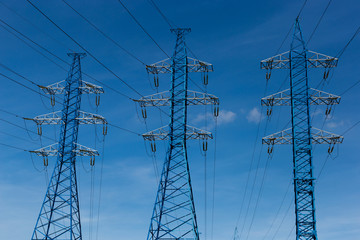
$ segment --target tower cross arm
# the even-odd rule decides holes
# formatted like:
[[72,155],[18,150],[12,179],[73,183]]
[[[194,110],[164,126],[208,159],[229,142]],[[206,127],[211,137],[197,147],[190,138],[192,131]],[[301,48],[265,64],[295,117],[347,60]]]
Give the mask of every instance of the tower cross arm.
[[[57,156],[58,154],[58,143],[54,143],[46,147],[41,148],[37,150],[29,151],[33,153],[34,153],[39,156],[46,157]],[[99,155],[98,151],[82,145],[75,143],[75,149],[72,151],[76,153],[76,156],[99,156]]]
[[[167,73],[172,73],[172,67],[173,63],[171,58],[167,58],[167,59],[160,61],[150,65],[147,65],[146,68],[147,72],[152,74]],[[187,68],[188,72],[213,72],[213,65],[209,63],[196,59],[188,57],[187,58]]]
[[[213,139],[213,137],[212,133],[207,131],[190,126],[186,125],[186,131],[185,136],[186,134],[186,140],[193,139],[203,139],[201,140]],[[168,126],[164,126],[155,130],[142,134],[144,140],[152,141],[159,140],[167,140],[169,139],[169,135]]]
[[[331,145],[342,143],[344,138],[343,136],[328,132],[320,129],[314,128],[311,129],[312,135],[312,143],[315,144],[333,144]],[[262,141],[263,144],[271,145],[280,144],[292,144],[292,130],[293,129],[289,128],[284,130],[270,135],[263,138]]]
[[[309,89],[310,100],[310,104],[315,105],[333,105],[340,104],[341,97],[336,95],[319,90],[312,88]],[[290,89],[287,89],[282,91],[268,96],[261,99],[261,105],[264,106],[290,106],[291,104],[291,96]]]
[[[308,50],[307,52],[306,50],[308,66],[310,68],[332,68],[336,67],[338,62],[338,58],[319,53],[312,51]],[[265,59],[260,62],[260,68],[263,69],[269,70],[274,69],[290,69],[290,51],[289,51],[282,53],[269,58]]]
[[[27,120],[32,120],[38,125],[40,125],[63,124],[64,122],[62,119],[61,111],[56,111],[58,112],[54,112],[37,116],[35,118],[31,119],[32,118],[27,118]],[[100,115],[86,112],[82,111],[79,111],[79,114],[77,118],[76,118],[79,122],[79,124],[101,124],[105,125],[107,124],[107,120],[103,117]]]
[[313,68],[332,68],[336,67],[338,62],[338,58],[325,55],[326,54],[323,54],[308,50],[307,53],[308,67]]
[[[61,81],[47,86],[40,86],[41,90],[46,94],[54,95],[57,94],[62,94],[66,91],[65,90],[66,81],[64,80]],[[104,92],[103,88],[92,83],[91,83],[81,80],[81,83],[79,88],[81,89],[81,93],[86,94],[97,94],[104,93]]]
[[[136,102],[142,107],[155,106],[170,106],[171,102],[171,94],[169,91],[166,91],[162,92],[143,97],[137,100],[133,100]],[[219,105],[219,98],[214,95],[195,91],[187,90],[187,94],[186,103],[188,105]]]
[[212,72],[214,71],[213,66],[212,64],[192,58],[188,57],[188,65],[187,63],[188,68],[188,72]]

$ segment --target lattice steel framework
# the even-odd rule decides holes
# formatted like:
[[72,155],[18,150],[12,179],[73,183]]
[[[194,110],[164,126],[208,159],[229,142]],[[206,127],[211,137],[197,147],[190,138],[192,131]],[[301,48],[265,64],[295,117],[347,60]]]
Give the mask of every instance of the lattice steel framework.
[[66,80],[46,87],[41,87],[44,92],[52,96],[52,104],[56,103],[53,94],[64,94],[63,111],[52,113],[39,116],[32,119],[38,126],[38,133],[41,134],[41,124],[60,124],[61,126],[59,142],[32,152],[38,155],[44,157],[44,164],[47,165],[47,156],[57,156],[57,160],[36,224],[31,240],[81,240],[82,237],[76,171],[76,156],[91,156],[90,164],[94,165],[94,157],[100,155],[97,151],[81,145],[77,143],[79,124],[104,124],[104,129],[107,123],[105,119],[99,115],[87,113],[80,111],[81,99],[82,93],[104,93],[101,87],[82,81],[82,77],[80,59],[86,55],[83,53],[69,53],[68,55],[73,58],[72,64]]
[[187,139],[202,139],[205,151],[207,147],[207,140],[212,138],[212,133],[192,127],[187,125],[187,105],[214,105],[214,113],[217,117],[218,111],[219,99],[213,95],[205,93],[200,93],[188,90],[188,72],[202,72],[205,76],[204,84],[207,84],[207,73],[213,71],[213,65],[194,59],[188,57],[185,42],[185,34],[191,31],[190,29],[182,28],[170,29],[177,37],[174,54],[171,59],[164,60],[146,67],[148,73],[154,74],[155,86],[158,79],[157,73],[172,73],[172,83],[170,92],[164,92],[145,97],[135,101],[139,103],[142,108],[143,118],[147,117],[145,107],[150,106],[170,106],[170,125],[166,126],[147,133],[143,134],[143,138],[151,142],[152,150],[156,151],[155,140],[168,140],[169,143],[158,189],[148,234],[147,240],[174,239],[190,239],[199,240],[199,235],[194,202],[186,146]]
[[[269,144],[268,152],[271,153],[274,144],[293,144],[293,152],[295,205],[296,225],[296,240],[316,240],[317,238],[314,197],[314,184],[312,150],[312,144],[329,144],[329,154],[333,149],[334,145],[343,141],[344,137],[311,127],[310,110],[310,105],[324,105],[331,106],[340,103],[340,97],[314,89],[309,89],[308,78],[308,68],[325,68],[324,79],[328,77],[330,69],[337,66],[338,59],[311,51],[308,51],[304,42],[298,18],[296,19],[290,51],[261,61],[261,68],[267,70],[266,78],[269,79],[271,74],[271,69],[290,69],[290,91],[286,90],[262,99],[262,105],[269,107],[267,112],[270,116],[272,106],[291,105],[292,128],[263,138],[263,144]],[[330,113],[329,106],[326,111],[326,115]]]

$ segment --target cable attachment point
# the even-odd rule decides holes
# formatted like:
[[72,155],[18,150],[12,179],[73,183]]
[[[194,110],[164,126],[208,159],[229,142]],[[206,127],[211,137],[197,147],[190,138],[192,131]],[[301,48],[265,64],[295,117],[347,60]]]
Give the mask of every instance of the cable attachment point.
[[94,166],[95,164],[95,156],[90,156],[90,166]]
[[100,105],[100,95],[98,94],[96,94],[95,99],[95,103],[97,107]]
[[[271,74],[272,68],[270,67],[268,68],[267,69],[266,76],[266,80],[269,80],[271,76]],[[273,60],[274,59],[271,59],[268,64],[270,65],[268,66],[272,66]]]
[[154,74],[154,84],[156,88],[159,87],[159,79],[158,74]]
[[205,86],[208,85],[208,73],[206,70],[203,74],[203,83]]
[[40,135],[42,135],[42,128],[41,124],[37,124],[37,131],[38,135],[42,136]]
[[219,115],[219,106],[220,105],[216,104],[214,106],[214,117],[218,117]]
[[103,123],[103,134],[104,136],[107,135],[108,125],[106,122],[104,125]]
[[54,94],[50,94],[50,98],[51,106],[53,106],[54,108],[55,104],[55,95]]
[[324,75],[323,74],[323,79],[326,80],[328,78],[330,70],[330,68],[325,68]]
[[333,151],[335,146],[335,143],[330,143],[329,145],[328,152],[330,155]]
[[143,117],[145,120],[147,117],[147,112],[145,107],[141,107],[142,118]]
[[332,111],[332,107],[331,106],[327,106],[325,113],[326,116],[330,115],[331,111]]
[[267,115],[269,118],[272,114],[272,107],[268,107],[267,110],[266,115],[267,113]]
[[206,139],[204,139],[202,145],[203,147],[203,151],[206,152],[208,148],[208,143]]
[[156,150],[156,145],[155,140],[152,140],[150,143],[151,148],[152,152],[154,152],[155,154]]
[[43,156],[43,163],[46,168],[48,165],[48,156]]

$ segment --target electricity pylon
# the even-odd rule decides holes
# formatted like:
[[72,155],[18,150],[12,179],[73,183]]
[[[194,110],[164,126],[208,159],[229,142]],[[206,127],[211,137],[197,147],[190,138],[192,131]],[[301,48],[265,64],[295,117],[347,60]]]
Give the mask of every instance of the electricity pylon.
[[295,201],[296,229],[296,240],[316,240],[317,238],[314,197],[314,184],[312,148],[312,144],[329,144],[329,148],[328,152],[331,153],[335,144],[342,143],[344,137],[311,127],[310,109],[310,105],[328,105],[325,114],[328,115],[331,110],[331,106],[340,103],[340,97],[314,89],[309,89],[308,76],[308,68],[325,68],[324,76],[324,80],[328,77],[330,69],[337,66],[338,59],[308,50],[305,44],[298,19],[296,19],[290,51],[275,56],[261,61],[261,69],[267,69],[266,80],[270,78],[272,69],[290,69],[290,91],[286,90],[266,97],[261,100],[262,104],[268,107],[267,115],[270,115],[272,111],[272,106],[291,105],[292,128],[288,129],[282,131],[263,138],[262,143],[269,145],[268,152],[272,153],[274,144],[292,144],[293,148],[293,165]]
[[90,164],[94,166],[95,156],[99,155],[98,151],[81,145],[77,143],[79,124],[103,124],[104,128],[103,133],[106,134],[106,128],[107,122],[102,116],[80,111],[81,99],[82,94],[89,94],[93,93],[97,95],[96,103],[99,104],[99,94],[104,92],[102,87],[83,81],[82,78],[80,59],[86,55],[83,53],[69,53],[68,55],[73,58],[72,64],[66,80],[51,85],[46,87],[41,87],[46,94],[50,94],[52,100],[52,104],[55,104],[55,94],[64,94],[63,110],[58,112],[38,116],[32,119],[38,125],[38,134],[42,134],[41,125],[60,124],[61,126],[59,143],[48,146],[32,152],[44,158],[44,163],[47,167],[49,156],[57,156],[57,161],[51,178],[48,187],[31,240],[48,240],[52,239],[63,240],[82,240],[78,191],[76,173],[76,156],[91,156]]
[[213,138],[212,133],[193,127],[187,125],[187,105],[214,105],[214,116],[218,115],[219,99],[213,95],[188,90],[188,72],[202,72],[204,79],[204,84],[208,83],[208,72],[212,72],[213,68],[212,64],[188,57],[185,41],[185,34],[191,31],[187,28],[170,29],[177,37],[174,54],[171,58],[146,66],[147,72],[154,74],[155,84],[158,87],[158,73],[172,73],[172,82],[170,91],[147,96],[135,101],[139,103],[142,108],[143,117],[147,118],[146,109],[147,106],[170,106],[170,124],[150,132],[143,134],[143,138],[151,142],[152,151],[156,151],[155,140],[169,140],[169,143],[158,189],[148,234],[147,240],[172,239],[190,239],[199,240],[199,235],[189,169],[189,165],[187,155],[186,143],[188,139],[200,139],[203,143],[203,149],[207,150],[207,140]]

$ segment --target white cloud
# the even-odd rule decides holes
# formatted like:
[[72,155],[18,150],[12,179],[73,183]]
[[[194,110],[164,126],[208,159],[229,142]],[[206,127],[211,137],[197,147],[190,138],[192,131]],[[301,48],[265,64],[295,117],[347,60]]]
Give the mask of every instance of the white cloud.
[[254,107],[248,114],[246,118],[247,118],[248,122],[253,123],[258,123],[260,122],[262,117],[260,111],[259,112],[258,108]]
[[224,110],[220,110],[218,118],[218,123],[219,125],[224,124],[230,123],[234,121],[236,117],[236,113],[235,113],[231,111]]
[[340,122],[332,121],[330,123],[329,121],[326,125],[327,127],[332,129],[335,128],[339,127],[344,125],[344,121],[338,121]]
[[[236,113],[229,110],[220,110],[219,112],[219,116],[217,117],[217,121],[218,125],[222,125],[227,124],[233,122],[236,118]],[[198,114],[191,122],[195,124],[204,123],[205,119],[205,114]],[[212,112],[206,114],[206,118],[208,119],[208,129],[212,129],[215,125],[214,125],[213,121],[209,121],[213,119],[213,114]]]

